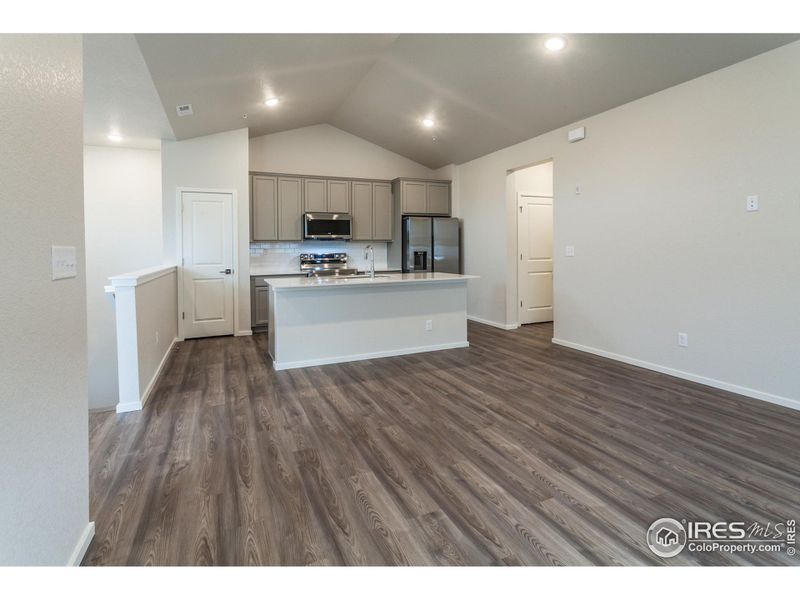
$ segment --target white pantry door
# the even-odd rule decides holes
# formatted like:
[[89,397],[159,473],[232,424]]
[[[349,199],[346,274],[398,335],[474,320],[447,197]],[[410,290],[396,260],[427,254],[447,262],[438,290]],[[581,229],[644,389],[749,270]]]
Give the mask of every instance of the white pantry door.
[[234,333],[233,301],[234,297],[233,253],[233,198],[232,193],[181,191],[182,218],[183,278],[183,307],[182,311],[183,333],[185,338],[230,335]]
[[553,197],[542,197],[518,192],[518,240],[520,261],[518,271],[519,279],[518,283],[520,304],[519,309],[519,324],[553,321]]

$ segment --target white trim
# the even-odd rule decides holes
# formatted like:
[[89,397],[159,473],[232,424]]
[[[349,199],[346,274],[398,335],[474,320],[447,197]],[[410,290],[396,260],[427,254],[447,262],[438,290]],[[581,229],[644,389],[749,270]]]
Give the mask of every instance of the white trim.
[[466,319],[501,329],[506,330],[513,330],[519,328],[519,323],[508,324],[504,324],[486,319],[480,317],[468,315]]
[[137,402],[119,403],[116,407],[116,412],[119,413],[131,412],[141,410],[147,402],[164,367],[175,346],[180,340],[176,337],[171,343],[161,360],[155,372],[141,396],[141,399]]
[[141,401],[136,402],[118,403],[116,406],[116,413],[119,414],[130,412],[141,411],[143,407]]
[[742,386],[691,373],[603,350],[556,338],[552,338],[552,343],[599,356],[694,382],[745,396],[779,405],[796,410],[800,410],[800,400],[788,398]]
[[234,335],[239,326],[239,284],[240,270],[238,246],[239,242],[238,221],[238,195],[236,189],[223,189],[188,187],[176,186],[176,250],[178,297],[178,338],[181,340],[185,339],[184,330],[184,319],[180,318],[184,310],[183,277],[182,263],[183,259],[183,233],[182,192],[230,194],[232,197],[232,218],[231,222],[233,251],[232,260],[234,265],[232,274],[234,283],[233,290],[233,326],[230,335]]
[[77,543],[68,561],[66,566],[79,566],[84,557],[87,550],[95,534],[95,522],[89,522],[86,526]]
[[[112,290],[118,287],[128,286],[135,287],[164,276],[177,270],[177,265],[162,265],[160,266],[147,268],[123,274],[108,277],[112,284]],[[106,292],[109,292],[108,287],[106,286]]]
[[146,404],[161,374],[163,369],[175,346],[179,342],[178,337],[174,338],[161,360],[155,372],[150,381],[147,385],[142,395],[141,403],[142,407]]
[[234,335],[237,337],[245,336],[249,336],[253,335],[253,331],[251,330],[243,330],[236,332]]
[[426,352],[458,348],[465,348],[469,346],[469,342],[454,342],[443,344],[415,347],[393,350],[333,357],[281,363],[277,362],[272,363],[276,371],[298,368],[332,364],[404,355]]

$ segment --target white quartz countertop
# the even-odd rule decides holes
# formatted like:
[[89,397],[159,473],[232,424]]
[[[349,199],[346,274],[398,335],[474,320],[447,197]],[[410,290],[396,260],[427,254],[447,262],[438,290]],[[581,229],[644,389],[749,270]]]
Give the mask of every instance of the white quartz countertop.
[[359,286],[423,285],[431,285],[461,281],[478,278],[478,276],[447,273],[377,273],[374,278],[366,277],[351,278],[341,277],[294,277],[272,278],[267,277],[263,280],[276,292],[308,290],[327,288],[337,288]]
[[[262,267],[253,267],[251,264],[250,273],[250,277],[285,277],[290,276],[301,277],[305,277],[305,273],[301,272],[298,270],[275,270],[274,268]],[[376,270],[376,273],[400,273],[401,269],[385,269],[383,270]]]

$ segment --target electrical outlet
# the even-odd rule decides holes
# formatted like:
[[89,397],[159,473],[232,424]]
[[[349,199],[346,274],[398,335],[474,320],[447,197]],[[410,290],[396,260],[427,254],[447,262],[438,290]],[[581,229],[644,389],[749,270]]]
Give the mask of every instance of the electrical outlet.
[[577,183],[579,184],[575,184],[575,192],[574,190],[575,195],[581,195],[582,191],[581,186],[581,184]]
[[574,257],[575,255],[575,250],[574,246],[569,245],[565,247],[565,256],[570,257]]
[[428,331],[432,331],[433,329],[433,324],[432,320],[426,320],[425,325],[425,330]]
[[746,203],[746,210],[749,212],[759,211],[759,197],[756,195],[751,195],[747,196]]
[[678,335],[678,345],[681,347],[688,347],[689,344],[688,335],[687,333],[679,332]]

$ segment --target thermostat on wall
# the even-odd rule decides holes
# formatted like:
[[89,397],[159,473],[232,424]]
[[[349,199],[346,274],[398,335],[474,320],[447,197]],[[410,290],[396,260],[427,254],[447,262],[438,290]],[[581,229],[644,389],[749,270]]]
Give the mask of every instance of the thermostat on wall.
[[568,141],[571,143],[579,141],[585,139],[586,135],[586,127],[580,127],[569,131],[568,134]]

